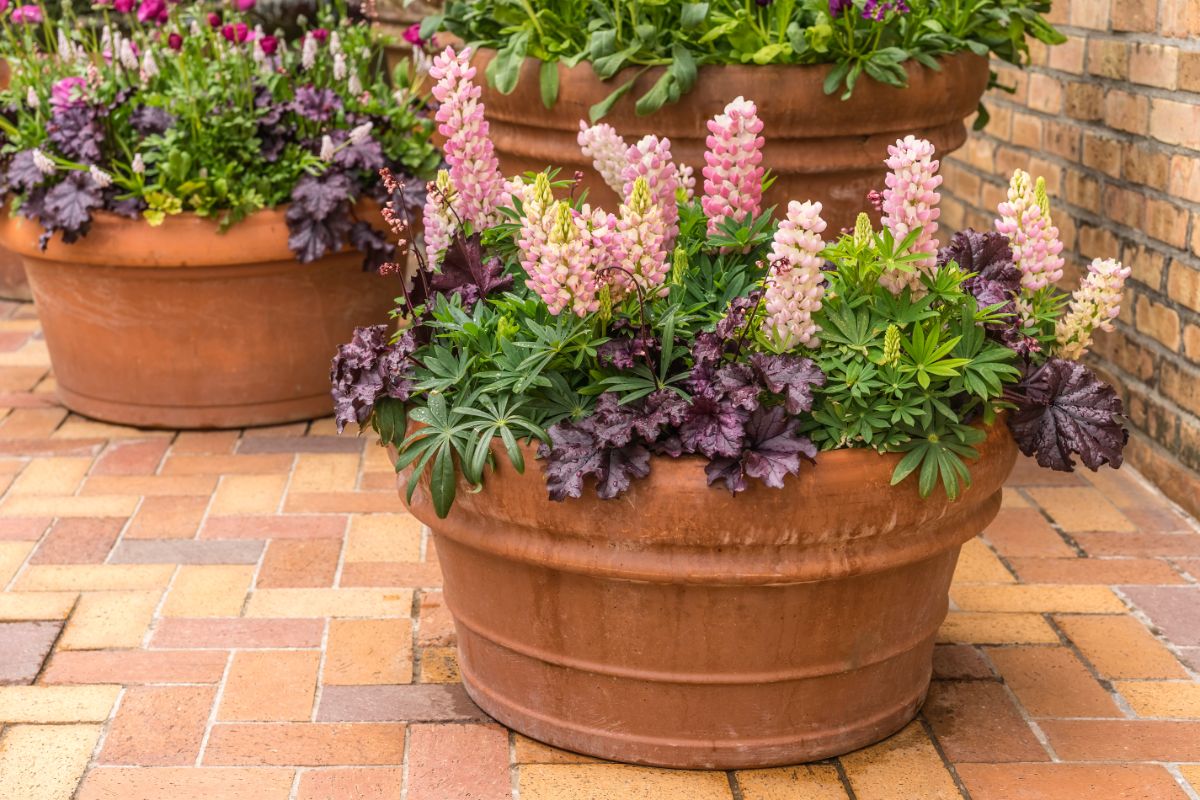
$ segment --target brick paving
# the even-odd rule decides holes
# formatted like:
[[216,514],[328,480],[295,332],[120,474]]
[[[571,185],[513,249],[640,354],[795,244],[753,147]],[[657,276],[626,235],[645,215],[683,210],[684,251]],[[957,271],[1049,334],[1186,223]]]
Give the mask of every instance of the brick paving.
[[386,455],[367,440],[335,436],[330,420],[242,432],[172,433],[136,431],[80,419],[55,405],[46,354],[31,307],[0,304],[0,798],[7,800],[494,800],[519,796],[523,800],[843,800],[1200,798],[1200,538],[1196,526],[1130,471],[1061,476],[1019,463],[997,522],[964,549],[935,661],[935,681],[921,717],[891,740],[832,761],[792,768],[726,773],[680,772],[609,764],[543,746],[492,723],[471,703],[458,683],[453,628],[440,593],[436,554],[421,526],[401,511]]

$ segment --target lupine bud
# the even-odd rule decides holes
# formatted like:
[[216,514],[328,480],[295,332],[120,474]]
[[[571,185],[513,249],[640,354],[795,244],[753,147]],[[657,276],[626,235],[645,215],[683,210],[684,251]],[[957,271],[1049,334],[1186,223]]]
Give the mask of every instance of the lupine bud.
[[347,83],[347,89],[350,94],[354,96],[357,96],[363,93],[363,86],[357,72],[352,72],[349,77]]
[[159,74],[159,68],[153,56],[153,51],[148,48],[142,60],[140,75],[143,77],[143,83],[147,79],[155,77]]
[[315,64],[318,52],[318,43],[315,37],[309,36],[304,39],[301,55],[301,66],[303,70],[307,70],[312,69]]
[[921,232],[911,248],[911,253],[927,253],[927,257],[913,263],[914,271],[892,270],[881,276],[881,283],[896,295],[900,294],[906,286],[915,291],[921,291],[921,273],[936,268],[937,241],[935,237],[938,227],[940,194],[936,190],[943,180],[937,173],[939,162],[933,158],[934,148],[930,142],[910,135],[888,147],[889,157],[884,163],[889,167],[882,203],[883,223],[897,240],[901,240],[914,230],[920,228]]
[[863,246],[871,242],[874,236],[874,232],[870,218],[864,211],[857,216],[853,235],[854,241],[857,246]]
[[708,218],[708,232],[714,233],[727,218],[741,223],[748,216],[757,215],[761,212],[763,168],[761,164],[764,139],[761,134],[763,126],[754,103],[739,97],[725,107],[725,111],[708,122],[707,151],[705,155],[703,209]]
[[1112,321],[1119,315],[1124,283],[1132,271],[1114,259],[1102,260],[1096,257],[1091,264],[1078,289],[1073,293],[1067,313],[1060,318],[1056,326],[1056,338],[1060,357],[1074,361],[1085,355],[1092,342],[1092,336],[1095,330],[1113,331]]
[[885,335],[882,357],[878,363],[882,365],[889,365],[894,363],[899,360],[901,347],[901,336],[899,327],[894,324],[889,324],[886,330]]
[[527,284],[546,304],[552,314],[557,315],[569,308],[578,316],[582,317],[599,310],[600,302],[598,295],[599,284],[595,267],[592,233],[582,214],[578,214],[566,203],[559,201],[554,203],[540,221],[544,234],[537,258],[529,258],[530,253],[525,253],[523,260],[529,273]]
[[627,144],[611,125],[603,123],[591,126],[581,120],[577,141],[584,156],[592,159],[594,168],[613,191],[621,195],[625,193],[625,181],[623,175],[626,165]]
[[671,273],[671,281],[672,285],[682,285],[688,266],[688,258],[686,249],[681,247],[676,247],[673,254],[673,261]]
[[634,283],[647,295],[665,296],[669,290],[663,285],[668,269],[666,240],[666,227],[661,208],[654,203],[646,178],[639,176],[633,183],[632,190],[626,202],[620,209],[615,247],[617,269],[612,272],[612,280],[618,299],[628,293]]
[[345,80],[348,73],[347,62],[344,54],[339,53],[334,56],[333,75],[336,80]]
[[633,190],[634,183],[639,176],[645,178],[652,201],[661,210],[666,236],[664,246],[667,251],[673,249],[678,233],[678,210],[677,201],[678,171],[672,160],[669,139],[648,135],[626,150],[627,163],[623,172],[622,196],[629,197]]
[[1030,174],[1018,169],[1011,178],[1007,201],[1000,204],[998,210],[1001,217],[995,221],[995,229],[1009,238],[1015,263],[1022,272],[1021,285],[1027,291],[1037,291],[1062,279],[1064,261],[1060,254],[1063,248],[1057,227],[1052,224],[1044,179],[1039,177],[1035,184],[1031,183]]
[[677,167],[677,187],[676,194],[678,202],[690,203],[694,198],[695,194],[696,180],[693,167],[680,163]]
[[820,328],[811,320],[812,314],[820,310],[824,294],[823,259],[820,254],[825,246],[820,234],[826,229],[826,223],[821,217],[822,203],[790,201],[786,219],[781,221],[774,238],[764,299],[767,313],[763,323],[764,333],[783,350],[790,350],[798,346],[815,347],[819,345],[818,335]]

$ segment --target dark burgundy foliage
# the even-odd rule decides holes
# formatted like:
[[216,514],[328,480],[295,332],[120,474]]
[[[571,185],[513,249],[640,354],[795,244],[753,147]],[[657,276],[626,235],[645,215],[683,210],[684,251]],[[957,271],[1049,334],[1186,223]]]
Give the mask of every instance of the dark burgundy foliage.
[[87,233],[91,222],[91,212],[103,206],[102,192],[88,173],[72,172],[46,193],[37,216],[38,220],[46,231],[40,241],[43,250],[48,243],[50,235],[55,231],[61,231],[64,243],[72,243]]
[[389,325],[381,324],[376,326],[356,328],[351,342],[341,346],[333,361],[331,372],[336,425],[340,433],[349,423],[366,424],[378,399],[386,397],[401,401],[407,400],[414,387],[407,368],[406,359],[417,347],[411,330],[406,332],[394,344],[389,341]]
[[[376,172],[386,164],[382,148],[378,141],[369,137],[359,144],[347,144],[336,152],[333,159],[334,166],[351,171],[367,171]],[[339,130],[330,135],[335,145],[340,146],[348,140],[348,132]]]
[[296,90],[293,108],[297,113],[313,121],[324,122],[330,120],[342,106],[340,98],[332,89],[318,88],[310,85],[303,86]]
[[461,296],[465,307],[471,307],[480,299],[494,292],[505,290],[512,285],[513,277],[505,273],[503,260],[498,257],[490,257],[485,260],[479,236],[475,235],[469,239],[457,239],[447,252],[439,273],[434,273],[429,276],[431,292],[450,295],[457,294]]
[[963,288],[975,297],[979,308],[1001,305],[1001,311],[1009,315],[1004,322],[987,323],[989,336],[1026,355],[1039,349],[1036,340],[1030,340],[1023,334],[1015,301],[1020,292],[1022,274],[1014,262],[1010,242],[1006,236],[997,232],[979,232],[972,229],[966,229],[956,234],[949,245],[939,251],[938,265],[942,266],[951,261],[956,262],[963,271],[974,274],[963,282]]
[[802,457],[811,461],[815,458],[817,450],[810,440],[798,434],[799,420],[787,415],[781,406],[763,407],[752,413],[745,424],[745,443],[739,453],[732,457],[714,459],[705,467],[709,485],[722,481],[731,492],[738,493],[746,488],[746,477],[757,478],[770,488],[783,488],[785,475],[798,475]]
[[756,372],[758,379],[767,391],[783,396],[787,413],[794,415],[810,411],[814,401],[814,388],[825,385],[826,377],[812,359],[783,355],[773,355],[757,353],[751,356],[750,363]]
[[63,155],[70,159],[92,165],[100,161],[102,154],[101,147],[104,141],[105,133],[99,111],[96,107],[89,105],[73,105],[55,108],[46,127],[49,139]]
[[736,456],[740,453],[742,440],[745,435],[745,424],[748,414],[731,403],[710,395],[699,395],[693,398],[687,418],[680,427],[679,433],[682,444],[686,452],[699,453],[710,459]]
[[597,354],[599,362],[620,369],[630,369],[637,363],[645,363],[647,358],[658,352],[659,348],[656,336],[643,336],[640,332],[631,329],[631,325],[625,319],[616,319],[610,327],[611,339],[598,347]]
[[364,254],[364,269],[377,270],[382,264],[394,261],[396,249],[384,232],[373,227],[367,222],[360,220],[353,223],[348,236],[350,245]]
[[140,106],[133,111],[130,117],[130,124],[141,136],[162,135],[176,123],[173,115],[161,108],[152,106]]
[[330,172],[320,176],[306,175],[298,181],[292,192],[291,203],[285,215],[289,230],[289,246],[302,263],[308,263],[344,248],[353,223],[350,213],[353,194],[351,180],[340,172]]
[[1008,396],[1017,403],[1018,409],[1009,418],[1009,426],[1020,449],[1026,456],[1035,455],[1039,465],[1062,471],[1072,471],[1075,465],[1071,455],[1076,454],[1089,469],[1095,470],[1106,463],[1118,468],[1122,462],[1122,450],[1128,439],[1128,432],[1122,424],[1122,402],[1115,390],[1082,364],[1053,357],[1025,378]]
[[36,165],[33,155],[34,150],[24,150],[16,153],[9,162],[5,171],[3,184],[4,192],[22,193],[34,189],[45,177]]

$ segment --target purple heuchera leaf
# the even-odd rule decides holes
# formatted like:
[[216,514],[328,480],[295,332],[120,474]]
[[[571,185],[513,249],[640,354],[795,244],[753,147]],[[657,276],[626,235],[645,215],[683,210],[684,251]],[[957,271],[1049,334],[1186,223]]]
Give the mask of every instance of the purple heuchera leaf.
[[783,396],[787,413],[793,415],[811,411],[814,400],[813,388],[825,385],[826,376],[811,359],[787,355],[773,355],[757,353],[751,356],[750,362],[763,386],[769,391]]
[[350,210],[354,194],[351,180],[339,172],[330,172],[320,176],[305,175],[298,181],[292,192],[290,205],[285,216],[289,230],[289,246],[301,262],[308,263],[342,249],[353,226]]
[[322,122],[330,120],[333,116],[342,106],[341,100],[333,90],[324,88],[319,88],[309,85],[300,87],[296,90],[293,108],[298,114],[310,120]]
[[339,434],[349,423],[365,424],[378,400],[383,397],[404,401],[408,399],[413,387],[406,359],[417,347],[411,330],[407,331],[393,344],[390,340],[387,324],[357,328],[350,343],[341,346],[332,363],[331,378],[335,412],[335,421]]
[[679,428],[680,439],[686,452],[702,454],[711,459],[723,456],[732,457],[739,455],[745,431],[746,412],[711,396],[699,395],[693,398],[687,418]]
[[1089,469],[1096,470],[1106,462],[1117,468],[1121,465],[1123,448],[1128,439],[1128,432],[1122,424],[1122,402],[1115,390],[1082,364],[1055,358],[1049,360],[1025,379],[1009,397],[1017,401],[1018,410],[1009,417],[1009,426],[1020,449],[1026,456],[1035,455],[1039,465],[1062,471],[1072,471],[1075,465],[1071,455],[1076,453]]
[[503,291],[512,285],[513,277],[504,273],[504,262],[498,257],[485,258],[478,234],[468,239],[459,239],[449,250],[439,272],[429,275],[430,286],[434,293],[461,294],[465,307],[472,307],[479,299],[497,291]]
[[92,211],[103,206],[102,192],[88,173],[72,172],[47,192],[40,209],[39,221],[47,233],[40,239],[43,250],[48,243],[50,234],[58,230],[62,233],[64,243],[72,243],[87,233],[92,217]]
[[98,109],[89,105],[75,105],[54,109],[46,128],[49,140],[55,144],[60,152],[68,158],[88,164],[99,163],[102,155],[101,146],[105,139],[105,131]]
[[351,172],[364,171],[376,172],[385,165],[383,150],[379,142],[369,136],[358,143],[351,142],[342,146],[349,138],[349,133],[343,130],[339,130],[330,135],[335,145],[340,147],[334,155],[333,162],[336,166]]
[[5,193],[10,191],[20,193],[29,191],[40,185],[46,176],[37,168],[33,155],[34,150],[24,150],[15,153],[9,162],[5,173],[3,185]]
[[598,400],[596,413],[577,423],[563,422],[554,425],[548,430],[551,440],[550,446],[543,444],[539,449],[539,457],[548,459],[545,473],[549,497],[560,502],[568,497],[581,497],[586,477],[595,478],[598,497],[612,499],[629,488],[632,479],[644,477],[649,474],[650,451],[641,443],[633,440],[633,411],[617,405],[615,396],[605,394]]
[[714,385],[719,397],[735,407],[748,411],[752,411],[758,408],[762,386],[754,370],[749,364],[734,362],[725,365],[716,371]]
[[782,488],[786,474],[799,474],[801,456],[811,461],[816,457],[816,447],[806,438],[798,434],[799,421],[786,415],[782,407],[761,407],[751,414],[745,425],[746,442],[743,449],[735,456],[713,459],[705,469],[709,485],[722,481],[731,492],[736,493],[746,489],[746,477],[758,478],[771,488]]
[[1018,328],[1020,321],[1017,316],[1015,301],[1020,291],[1022,273],[1014,262],[1010,242],[1006,236],[997,232],[979,232],[972,229],[966,229],[956,234],[949,245],[939,250],[938,265],[942,266],[951,261],[955,261],[964,272],[975,273],[963,283],[963,289],[976,298],[979,309],[1003,303],[1002,311],[1010,315],[1006,323],[988,323],[989,332],[1000,333]]
[[172,127],[175,122],[175,117],[165,110],[156,106],[140,106],[130,114],[130,123],[136,132],[143,136],[162,134]]

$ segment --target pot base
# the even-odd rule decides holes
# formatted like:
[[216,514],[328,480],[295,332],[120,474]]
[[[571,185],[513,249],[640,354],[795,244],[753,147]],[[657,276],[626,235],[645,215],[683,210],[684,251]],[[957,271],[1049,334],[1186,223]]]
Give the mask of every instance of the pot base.
[[72,391],[59,383],[56,392],[59,402],[74,413],[102,422],[147,429],[233,429],[282,424],[325,417],[330,413],[331,401],[328,392],[305,397],[284,399],[272,402],[252,402],[241,404],[195,406],[155,405],[110,401],[92,397]]

